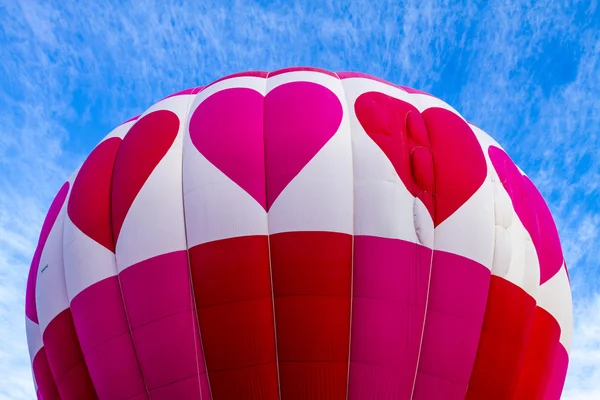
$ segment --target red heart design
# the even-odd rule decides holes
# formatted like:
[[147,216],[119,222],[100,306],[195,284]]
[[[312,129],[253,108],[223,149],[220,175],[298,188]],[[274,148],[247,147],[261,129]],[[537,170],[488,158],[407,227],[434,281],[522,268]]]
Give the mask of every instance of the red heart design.
[[546,282],[560,270],[564,260],[557,228],[552,217],[551,212],[541,194],[529,178],[521,174],[520,170],[503,150],[494,146],[489,146],[488,153],[493,165],[504,187],[508,193],[516,213],[531,237],[540,263],[540,285]]
[[421,113],[411,104],[379,92],[366,92],[355,101],[355,113],[364,130],[386,155],[409,192],[423,201],[437,227],[465,203],[482,185],[486,176],[486,162],[480,146],[474,134],[466,122],[450,111],[440,108],[430,108]]
[[68,204],[68,214],[72,222],[86,235],[112,252],[115,251],[110,213],[111,185],[114,162],[122,140],[116,136],[99,144],[89,155],[81,167],[74,182]]
[[114,242],[116,243],[124,220],[134,200],[151,173],[166,154],[176,138],[179,128],[179,118],[173,112],[166,110],[158,110],[150,113],[139,119],[130,129],[121,144],[115,159],[112,177],[111,201]]
[[277,87],[270,91],[264,99],[259,92],[245,88],[232,88],[215,93],[202,102],[194,112],[189,127],[191,140],[202,155],[249,194],[267,211],[285,188],[332,137],[340,126],[342,115],[342,107],[336,95],[323,86],[309,82],[291,82]]

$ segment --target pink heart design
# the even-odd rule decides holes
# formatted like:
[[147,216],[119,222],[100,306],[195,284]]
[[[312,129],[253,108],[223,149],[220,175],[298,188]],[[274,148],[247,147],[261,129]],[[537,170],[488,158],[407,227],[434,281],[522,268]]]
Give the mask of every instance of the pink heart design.
[[516,213],[531,237],[540,263],[540,285],[546,282],[560,270],[564,260],[557,228],[548,207],[541,194],[529,178],[521,174],[520,170],[503,150],[494,146],[489,146],[488,153],[493,165],[504,187],[508,193]]
[[195,111],[190,121],[190,137],[195,146],[202,155],[249,194],[267,211],[281,193],[336,132],[341,122],[342,108],[337,96],[324,86],[309,82],[291,82],[277,87],[269,92],[265,98],[254,90],[243,88],[232,88],[215,93],[202,102]]
[[264,176],[265,172],[263,125],[264,101],[263,95],[254,90],[246,88],[232,88],[217,92],[206,99],[199,105],[192,115],[189,126],[190,137],[197,150],[208,160],[255,199],[266,210],[266,196]]
[[116,243],[124,220],[134,200],[152,172],[168,151],[173,143],[178,133],[180,121],[176,114],[167,110],[158,110],[150,113],[139,119],[130,129],[121,144],[115,159],[112,177],[111,201],[114,242]]
[[72,222],[86,235],[112,252],[115,251],[110,213],[111,185],[114,162],[122,140],[115,136],[99,144],[90,154],[81,167],[74,182],[68,204],[68,214]]
[[387,156],[404,184],[412,195],[421,199],[427,208],[434,222],[434,226],[438,226],[464,204],[482,185],[486,176],[486,162],[480,146],[474,134],[466,122],[450,111],[439,108],[430,108],[421,113],[411,104],[379,92],[366,92],[355,101],[355,111],[358,119],[365,131]]

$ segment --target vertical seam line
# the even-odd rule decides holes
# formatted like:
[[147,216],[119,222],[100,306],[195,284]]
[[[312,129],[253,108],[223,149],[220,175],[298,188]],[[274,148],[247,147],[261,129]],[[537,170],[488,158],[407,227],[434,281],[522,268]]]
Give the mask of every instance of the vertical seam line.
[[265,193],[265,203],[267,207],[265,211],[267,226],[267,237],[268,255],[270,275],[272,308],[273,318],[274,340],[275,345],[277,381],[279,399],[282,399],[281,390],[281,384],[279,362],[278,346],[275,301],[273,275],[272,266],[271,247],[269,229],[269,211],[267,184],[267,153],[265,127],[266,104],[266,100],[268,84],[268,79],[270,72],[267,72],[267,75],[264,80],[265,86],[264,88],[263,103],[262,129],[263,133],[263,149],[264,171]]
[[151,400],[149,390],[140,362],[138,353],[133,334],[129,317],[125,303],[121,281],[117,255],[117,240],[115,238],[113,227],[112,201],[113,195],[114,167],[122,144],[130,130],[141,118],[143,114],[140,114],[136,120],[134,120],[132,124],[123,136],[118,148],[113,161],[110,182],[109,216],[110,220],[111,232],[114,248],[114,257],[117,281],[119,286],[119,294],[120,292],[124,313],[126,318],[128,330],[130,334],[132,347],[144,386],[149,400]]
[[[427,320],[430,292],[431,287],[432,269],[435,247],[435,232],[436,228],[435,224],[437,197],[436,198],[437,193],[434,156],[429,133],[426,126],[425,130],[428,135],[429,148],[431,149],[431,161],[433,173],[432,197],[433,207],[433,212],[432,221],[433,225],[432,240],[432,244],[429,266],[429,272],[427,288],[427,294],[425,304],[424,316],[422,325],[421,336],[415,371],[411,393],[410,400],[413,400],[419,371],[421,352],[422,354],[424,334]],[[405,120],[405,127],[407,124],[408,113]],[[415,203],[420,200],[415,196]],[[427,193],[423,189],[420,194]],[[419,247],[415,247],[417,252]],[[419,113],[422,118],[422,114],[420,111]],[[417,243],[416,245],[419,246],[421,244]]]
[[[64,213],[61,223],[62,225],[60,229],[61,233],[60,235],[61,261],[62,276],[65,284],[65,296],[67,300],[67,308],[71,314],[71,324],[77,340],[77,346],[81,352],[82,357],[82,361],[86,368],[87,376],[97,397],[97,391],[92,380],[91,376],[80,341],[72,314],[71,309],[71,300],[69,296],[66,280],[66,275],[64,255],[65,246],[64,248],[65,225],[66,219],[68,215],[67,210],[73,185],[75,178],[72,183],[70,181],[68,192],[64,202],[63,201],[62,209],[59,214],[55,223],[61,218],[60,213]],[[75,363],[61,378],[61,381],[76,365]],[[58,390],[58,384],[61,382],[55,378],[55,382]],[[40,254],[40,261],[41,259],[41,252]],[[61,313],[66,310],[65,308]],[[60,397],[60,390],[59,395]]]
[[[202,352],[206,378],[209,386],[209,394],[212,399],[212,392],[203,344],[197,305],[195,296],[188,241],[187,230],[187,220],[185,210],[185,194],[183,177],[184,175],[184,150],[186,133],[189,129],[189,119],[191,112],[191,105],[201,90],[199,86],[192,91],[192,95],[188,102],[182,135],[181,158],[181,179],[182,201],[183,222],[185,242],[185,249],[188,266],[190,297],[193,314],[196,318],[196,322],[192,316],[192,332],[194,329],[194,324],[197,324],[198,334],[194,336],[194,345],[197,375],[200,400],[203,400],[201,383],[200,378],[198,350],[198,344]],[[198,91],[194,93],[197,89]]]
[[350,122],[350,105],[347,98],[345,89],[342,81],[337,73],[333,72],[339,81],[343,96],[344,103],[346,104],[346,119],[348,127],[348,131],[350,144],[352,177],[352,227],[351,266],[350,297],[350,309],[349,332],[348,355],[347,380],[346,391],[346,400],[349,400],[349,389],[350,377],[352,338],[353,316],[353,305],[354,295],[353,291],[354,287],[354,272],[355,238],[355,215],[356,211],[355,207],[354,166],[354,154],[352,136],[352,128]]

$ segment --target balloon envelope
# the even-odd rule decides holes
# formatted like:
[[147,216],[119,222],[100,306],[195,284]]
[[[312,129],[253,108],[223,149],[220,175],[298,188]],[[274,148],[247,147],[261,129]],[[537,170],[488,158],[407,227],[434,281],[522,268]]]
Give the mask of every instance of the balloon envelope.
[[564,382],[573,331],[570,286],[556,227],[540,192],[491,137],[464,119],[449,105],[431,95],[358,73],[336,73],[312,68],[292,68],[278,71],[241,73],[169,96],[108,134],[58,192],[45,220],[30,271],[26,301],[27,332],[37,395],[44,399],[398,399],[559,399]]

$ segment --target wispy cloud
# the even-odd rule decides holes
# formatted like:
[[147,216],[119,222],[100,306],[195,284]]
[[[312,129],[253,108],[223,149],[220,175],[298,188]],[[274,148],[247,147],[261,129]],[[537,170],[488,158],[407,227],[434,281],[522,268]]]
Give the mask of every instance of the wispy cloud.
[[577,334],[574,339],[574,348],[572,353],[569,374],[569,382],[563,396],[567,400],[594,400],[600,398],[600,363],[597,361],[600,360],[600,295],[596,294],[587,301],[577,303],[575,310],[575,326]]
[[115,126],[171,92],[206,83],[227,74],[250,69],[272,70],[292,65],[312,65],[335,70],[359,70],[429,91],[451,103],[469,119],[497,138],[542,190],[557,218],[572,279],[576,308],[576,332],[572,367],[567,385],[570,399],[592,398],[598,378],[595,330],[600,329],[600,309],[597,294],[600,281],[600,262],[592,251],[599,237],[600,120],[600,11],[596,1],[491,1],[486,7],[477,2],[437,1],[326,1],[300,5],[278,0],[267,5],[249,1],[173,3],[147,0],[130,2],[10,1],[0,4],[0,111],[0,338],[0,399],[25,399],[33,396],[23,324],[23,296],[28,266],[45,212],[55,191],[102,136]]

